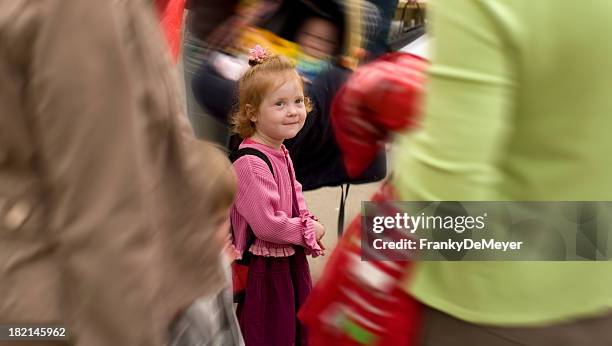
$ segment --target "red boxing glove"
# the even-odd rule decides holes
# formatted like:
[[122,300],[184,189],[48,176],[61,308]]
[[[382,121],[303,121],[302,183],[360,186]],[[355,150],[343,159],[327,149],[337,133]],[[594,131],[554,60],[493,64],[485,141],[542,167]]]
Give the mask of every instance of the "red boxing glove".
[[332,104],[331,116],[332,124],[337,142],[343,155],[343,161],[349,177],[356,177],[363,172],[374,159],[385,143],[391,132],[403,131],[417,126],[426,75],[425,71],[428,65],[424,59],[411,54],[396,52],[385,55],[373,62],[359,68],[351,75],[346,83],[339,91]]

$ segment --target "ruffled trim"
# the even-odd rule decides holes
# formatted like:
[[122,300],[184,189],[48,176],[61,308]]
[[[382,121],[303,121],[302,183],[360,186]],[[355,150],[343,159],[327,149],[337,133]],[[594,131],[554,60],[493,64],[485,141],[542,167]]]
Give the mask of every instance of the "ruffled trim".
[[249,250],[253,254],[258,256],[269,257],[288,257],[295,254],[294,248],[290,246],[276,244],[262,241],[258,239],[254,243]]
[[[272,243],[256,239],[249,249],[241,249],[237,248],[236,244],[230,243],[228,247],[228,251],[233,260],[239,260],[243,258],[243,253],[246,251],[258,256],[269,257],[287,257],[295,254],[295,249],[291,246]],[[316,239],[316,234],[313,221],[319,221],[313,214],[306,210],[300,213],[300,224],[302,225],[304,241],[305,245],[304,250],[305,254],[313,257],[317,257],[324,254]]]
[[316,216],[310,213],[310,211],[306,210],[302,210],[304,211],[300,211],[300,217],[306,217],[311,219],[315,221],[320,221]]
[[316,238],[316,232],[315,232],[313,215],[308,212],[300,214],[300,221],[304,228],[304,240],[306,245],[305,249],[305,253],[313,257],[317,257],[323,254],[323,251],[319,245]]

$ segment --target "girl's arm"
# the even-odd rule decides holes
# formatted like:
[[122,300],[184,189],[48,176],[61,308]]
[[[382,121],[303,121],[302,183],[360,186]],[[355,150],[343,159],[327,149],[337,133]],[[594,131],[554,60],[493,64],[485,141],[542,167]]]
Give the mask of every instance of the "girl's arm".
[[277,185],[267,165],[261,159],[250,156],[243,156],[233,164],[238,178],[238,189],[235,204],[236,209],[247,222],[258,239],[278,244],[297,245],[313,250],[321,250],[316,238],[314,220],[306,215],[302,215],[298,217],[292,217],[283,211],[279,211],[280,201]]
[[289,165],[291,172],[293,181],[293,185],[295,189],[296,198],[298,203],[298,209],[300,213],[300,216],[304,215],[305,216],[312,219],[312,220],[319,221],[317,217],[309,211],[306,201],[303,195],[302,186],[295,178],[295,172],[293,164],[291,159],[289,159]]

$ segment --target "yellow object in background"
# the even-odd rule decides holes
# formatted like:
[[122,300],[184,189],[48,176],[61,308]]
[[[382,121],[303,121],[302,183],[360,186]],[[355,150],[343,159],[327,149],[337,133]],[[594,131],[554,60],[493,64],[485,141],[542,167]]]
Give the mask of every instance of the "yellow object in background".
[[261,29],[262,28],[249,27],[244,30],[238,41],[239,50],[243,53],[248,54],[248,49],[254,47],[255,45],[259,45],[267,49],[273,54],[282,55],[290,59],[294,62],[296,61],[300,53],[299,46],[295,43],[282,38],[275,34],[267,30]]
[[298,44],[288,40],[284,39],[277,35],[269,31],[260,28],[248,27],[241,35],[238,41],[238,50],[244,54],[248,54],[248,49],[253,47],[259,45],[267,49],[273,54],[278,55],[282,55],[290,59],[295,65],[301,76],[305,77],[307,81],[312,81],[325,66],[327,62],[308,55],[303,52]]

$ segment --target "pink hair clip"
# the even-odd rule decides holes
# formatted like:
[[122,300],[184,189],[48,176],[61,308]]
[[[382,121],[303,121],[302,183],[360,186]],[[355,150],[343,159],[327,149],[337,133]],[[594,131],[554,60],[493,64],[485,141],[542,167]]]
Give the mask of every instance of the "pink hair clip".
[[254,65],[259,64],[266,60],[269,56],[269,52],[263,47],[259,45],[254,46],[256,47],[250,49],[249,52],[249,61],[251,65]]

